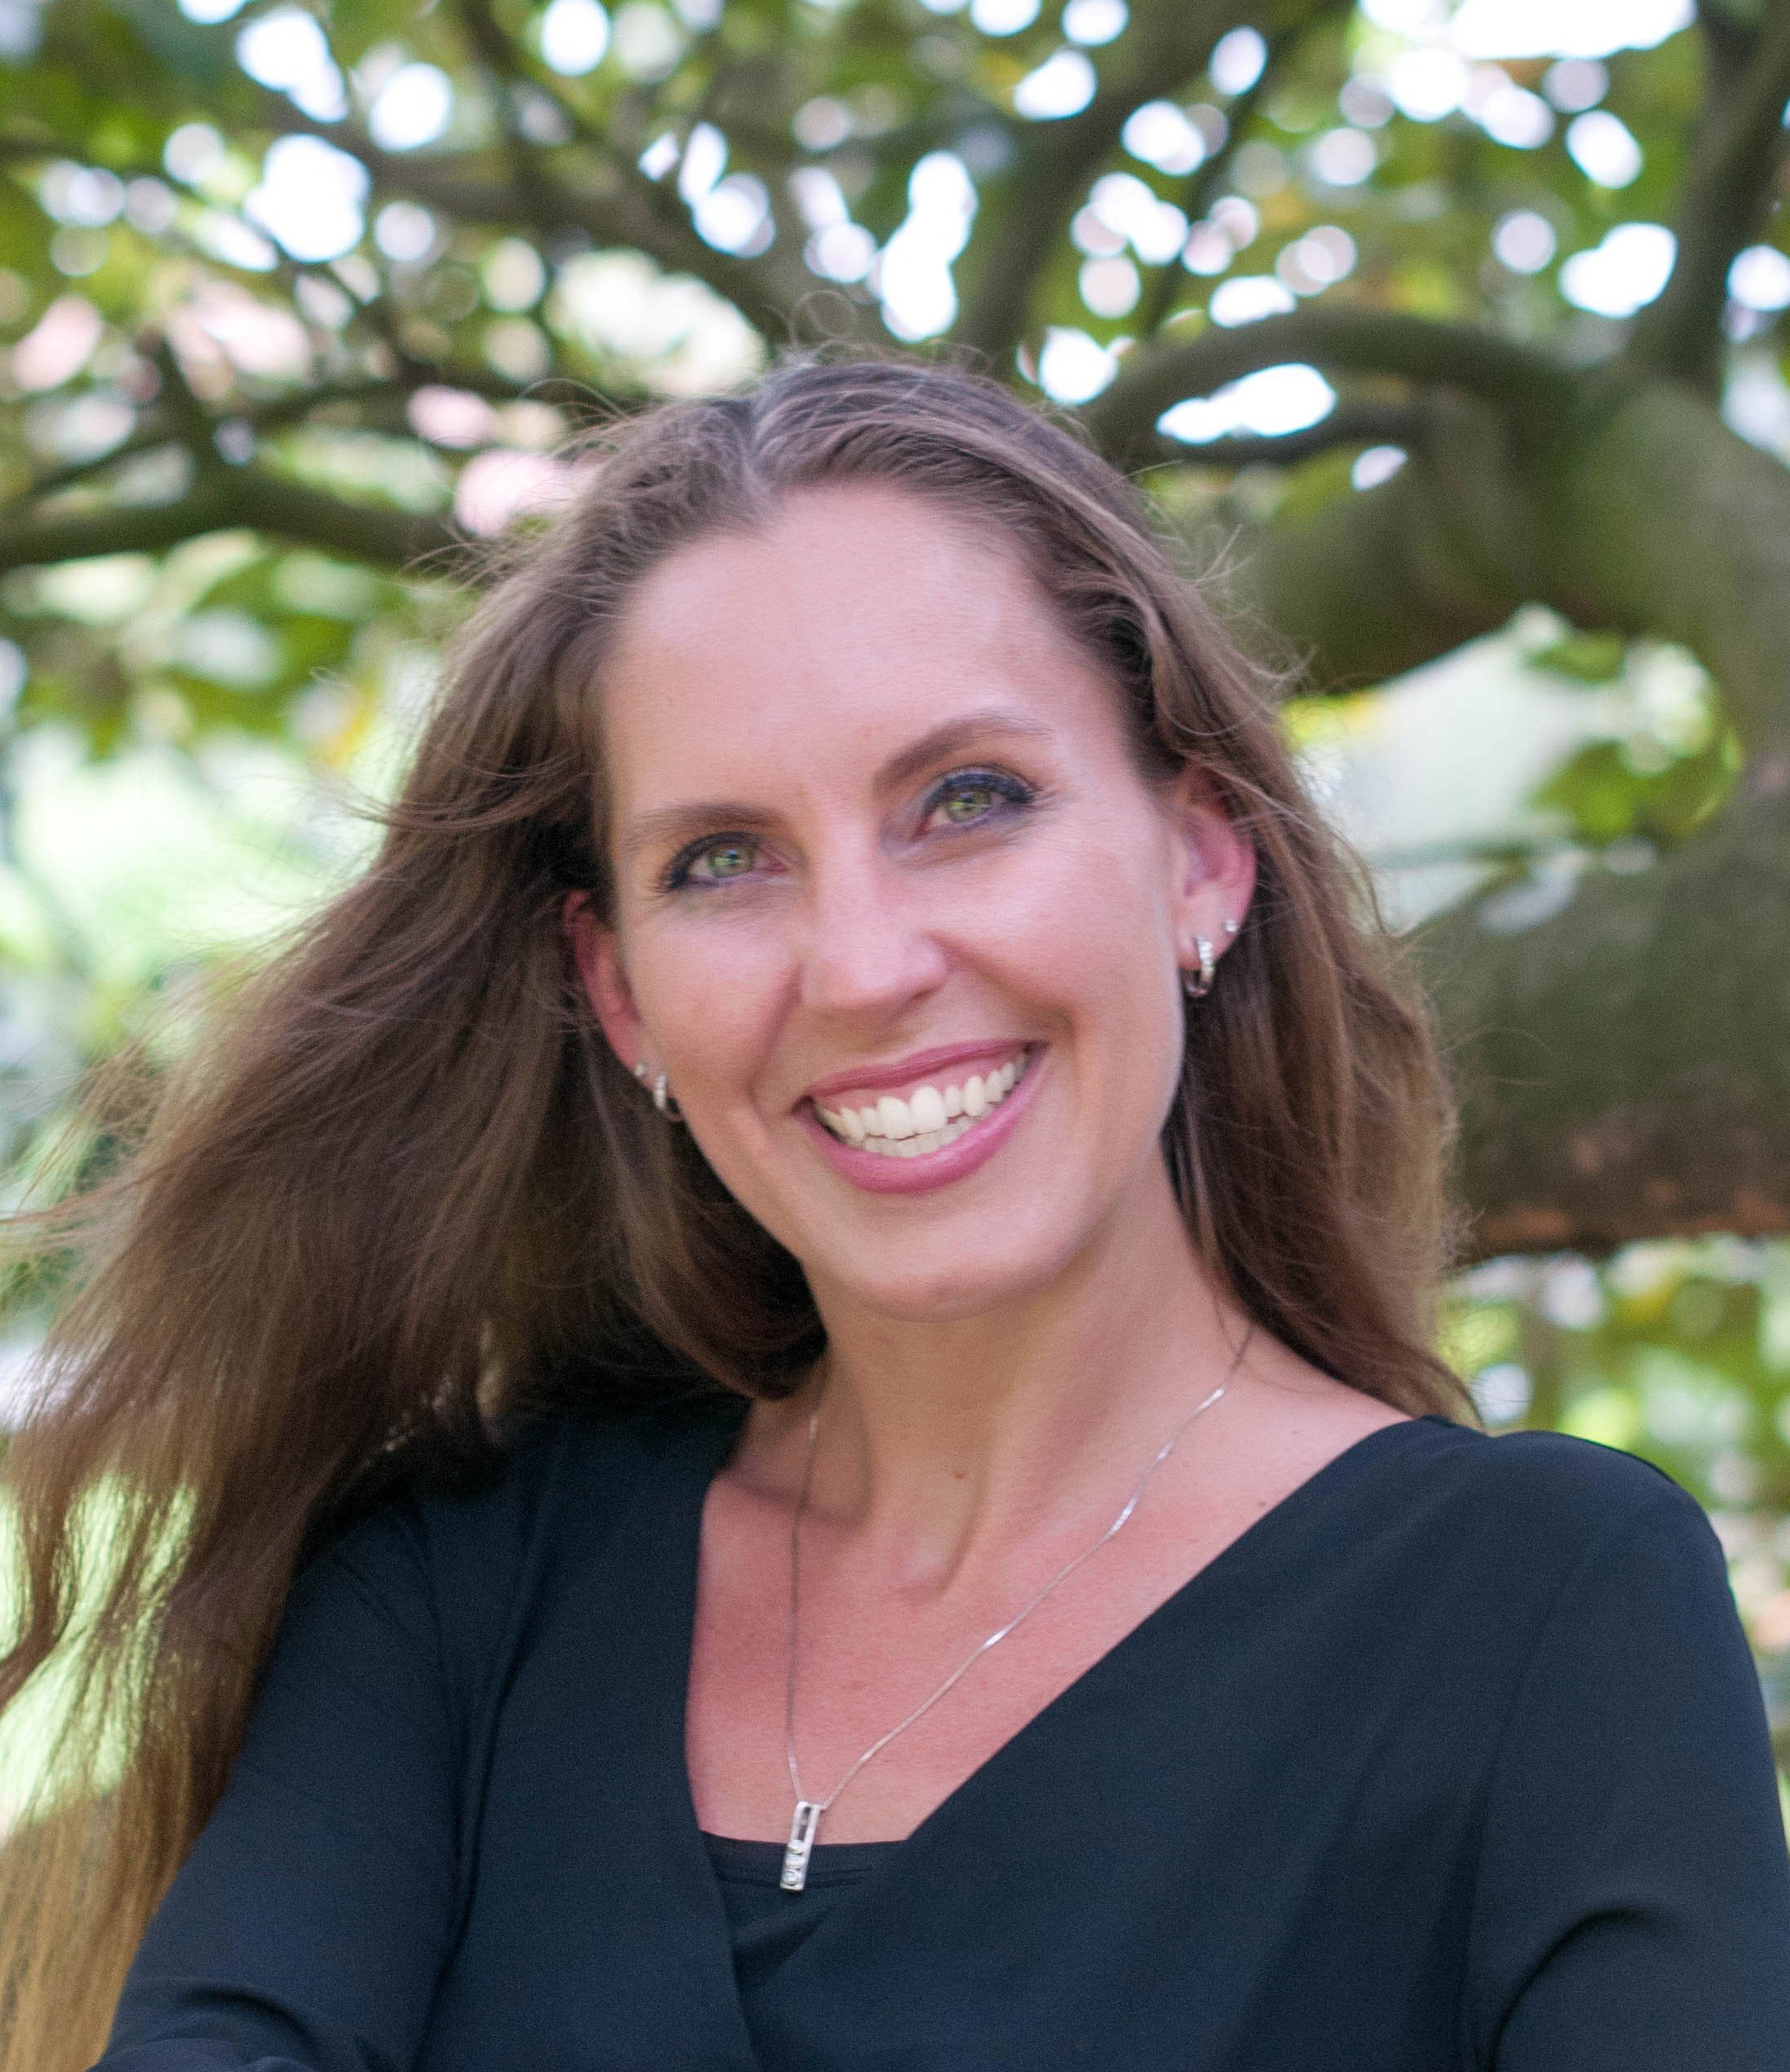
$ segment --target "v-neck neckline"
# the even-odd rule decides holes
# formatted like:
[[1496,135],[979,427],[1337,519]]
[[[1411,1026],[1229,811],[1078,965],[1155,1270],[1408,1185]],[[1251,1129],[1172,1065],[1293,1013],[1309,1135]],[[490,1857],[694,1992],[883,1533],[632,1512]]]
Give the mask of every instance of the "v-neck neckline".
[[[915,1842],[931,1839],[960,1806],[994,1787],[1004,1771],[1077,1705],[1095,1694],[1154,1637],[1200,1601],[1335,1488],[1380,1458],[1395,1438],[1428,1427],[1456,1428],[1453,1420],[1431,1413],[1377,1428],[1330,1458],[1269,1506],[1046,1701],[974,1768],[904,1837],[886,1838],[877,1845],[886,1852],[863,1883],[913,1856]],[[676,1596],[668,1622],[668,1666],[676,1684],[667,1711],[673,1740],[666,1765],[676,1779],[677,1819],[687,1845],[706,1873],[718,1907],[719,1888],[695,1802],[687,1759],[688,1693],[694,1643],[703,1519],[708,1490],[733,1452],[750,1404],[742,1399],[700,1432],[682,1501],[676,1507]]]

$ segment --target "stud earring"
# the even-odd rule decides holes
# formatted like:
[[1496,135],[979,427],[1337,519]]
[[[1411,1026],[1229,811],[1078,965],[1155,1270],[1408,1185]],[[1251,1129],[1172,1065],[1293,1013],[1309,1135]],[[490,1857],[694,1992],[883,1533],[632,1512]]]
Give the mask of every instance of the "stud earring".
[[1197,937],[1196,945],[1199,962],[1198,973],[1182,972],[1182,985],[1189,1000],[1203,999],[1211,991],[1216,968],[1213,945],[1205,937]]
[[1236,919],[1227,918],[1223,924],[1226,935],[1230,937],[1235,937],[1239,931],[1240,923]]

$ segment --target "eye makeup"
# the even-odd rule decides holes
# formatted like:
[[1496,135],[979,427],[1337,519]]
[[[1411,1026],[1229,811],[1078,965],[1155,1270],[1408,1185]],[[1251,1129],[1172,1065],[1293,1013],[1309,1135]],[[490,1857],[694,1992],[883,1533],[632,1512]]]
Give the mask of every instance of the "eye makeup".
[[710,878],[695,876],[695,866],[707,858],[730,852],[754,857],[760,845],[758,838],[742,831],[727,831],[703,836],[687,845],[675,855],[661,876],[658,890],[667,895],[690,887],[716,888],[750,874],[746,871],[726,871]]
[[[921,828],[946,836],[975,833],[1011,819],[1037,803],[1040,789],[1011,771],[997,766],[975,765],[950,772],[929,789],[920,814]],[[708,876],[698,876],[697,867],[707,859],[729,851],[754,859],[763,847],[763,837],[740,830],[722,829],[702,835],[680,849],[661,872],[655,888],[664,896],[690,890],[716,890],[732,882],[749,882],[755,874],[749,867]],[[973,799],[984,794],[990,803],[967,817],[931,823],[954,800]]]
[[1011,772],[1000,767],[978,766],[951,772],[934,787],[927,799],[923,818],[927,822],[954,796],[960,797],[980,791],[991,794],[995,804],[972,817],[946,823],[951,828],[968,831],[981,828],[1032,805],[1039,795],[1037,788]]

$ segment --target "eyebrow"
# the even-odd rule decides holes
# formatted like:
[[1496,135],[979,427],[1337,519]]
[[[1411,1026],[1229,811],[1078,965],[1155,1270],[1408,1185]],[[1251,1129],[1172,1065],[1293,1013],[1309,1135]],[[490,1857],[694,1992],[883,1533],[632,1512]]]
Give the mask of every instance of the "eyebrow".
[[[882,794],[898,790],[931,766],[972,745],[999,737],[1036,741],[1050,739],[1054,731],[1041,721],[1007,708],[988,708],[962,714],[938,726],[890,756],[877,771],[874,787]],[[722,826],[749,831],[769,825],[777,816],[761,806],[727,799],[681,802],[644,812],[632,822],[621,845],[622,856],[631,861],[646,850]]]

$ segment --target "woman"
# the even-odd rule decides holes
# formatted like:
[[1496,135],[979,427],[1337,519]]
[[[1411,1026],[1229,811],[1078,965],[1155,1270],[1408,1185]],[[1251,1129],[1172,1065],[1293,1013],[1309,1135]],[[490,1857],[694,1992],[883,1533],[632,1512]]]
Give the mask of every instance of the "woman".
[[[991,383],[913,366],[791,364],[737,399],[672,406],[631,430],[486,603],[421,742],[376,865],[259,983],[164,1107],[102,1218],[111,1240],[52,1350],[57,1385],[12,1458],[34,1589],[13,1687],[64,1637],[84,1664],[85,1767],[13,1850],[14,2068],[84,2063],[134,1947],[104,2072],[545,2072],[545,2068],[1183,2067],[1387,2072],[1782,2066],[1790,2053],[1790,1890],[1759,1696],[1708,1525],[1669,1480],[1629,1458],[1551,1436],[1484,1437],[1428,1345],[1446,1108],[1424,1025],[1289,767],[1267,701],[1108,467]],[[75,1506],[102,1478],[124,1522],[97,1613],[71,1631]]]

